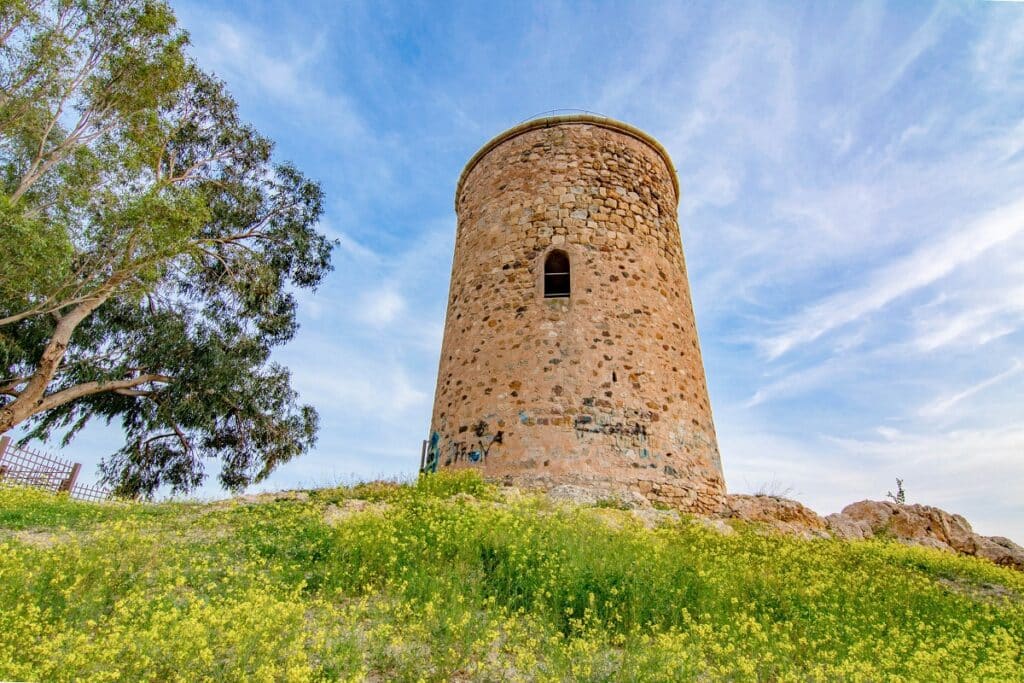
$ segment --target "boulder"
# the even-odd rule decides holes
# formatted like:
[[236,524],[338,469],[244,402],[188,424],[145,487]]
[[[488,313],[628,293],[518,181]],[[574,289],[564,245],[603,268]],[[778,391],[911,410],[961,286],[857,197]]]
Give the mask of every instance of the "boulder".
[[337,504],[330,504],[324,509],[323,516],[324,523],[331,526],[339,524],[360,513],[380,514],[388,510],[389,504],[381,502],[372,502],[360,499],[349,499],[341,501]]
[[726,536],[734,535],[737,532],[722,519],[714,518],[694,517],[693,522],[702,526],[721,535]]
[[974,554],[989,560],[999,565],[1005,566],[1024,571],[1024,548],[1007,538],[997,536],[985,537],[980,535],[975,537],[976,546]]
[[937,539],[929,537],[925,537],[914,539],[909,539],[898,537],[896,539],[899,543],[910,546],[919,546],[931,548],[945,552],[953,553],[957,552],[951,546]]
[[548,497],[554,501],[593,506],[603,503],[610,503],[614,506],[624,509],[631,509],[650,508],[651,504],[643,495],[631,490],[615,490],[568,484],[552,487],[547,493]]
[[776,496],[733,494],[727,496],[722,513],[722,517],[764,524],[781,532],[808,538],[820,538],[829,536],[826,523],[818,514],[796,501]]
[[[864,500],[847,506],[842,511],[842,516],[868,525],[874,535],[881,535],[938,547],[944,546],[965,554],[973,554],[976,535],[967,520],[962,517],[931,506],[919,505],[900,505],[892,502]],[[940,546],[931,542],[937,540]]]
[[631,514],[641,522],[645,527],[653,529],[666,524],[678,523],[681,517],[678,511],[674,510],[661,510],[651,507],[649,508],[636,508],[631,510]]
[[851,518],[839,513],[833,513],[826,516],[825,520],[828,530],[837,538],[848,540],[861,540],[872,538],[874,534],[869,523],[863,520],[855,519]]
[[1024,548],[1005,537],[988,537],[977,534],[964,517],[931,506],[921,505],[900,505],[892,502],[864,500],[847,506],[839,513],[826,517],[830,529],[837,537],[851,539],[879,536],[889,537],[901,542],[981,557],[1000,565],[1024,571]]

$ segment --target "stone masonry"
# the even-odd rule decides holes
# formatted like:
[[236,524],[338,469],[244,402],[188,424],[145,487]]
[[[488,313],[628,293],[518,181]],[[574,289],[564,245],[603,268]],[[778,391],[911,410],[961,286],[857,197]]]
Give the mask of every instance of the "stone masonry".
[[[483,147],[467,165],[456,190],[457,232],[446,322],[425,469],[475,467],[488,478],[535,488],[571,484],[610,492],[635,491],[649,500],[691,512],[716,513],[723,503],[725,490],[677,220],[678,185],[670,157],[654,139],[626,124],[590,115],[537,119],[503,133]],[[570,266],[570,295],[563,298],[544,298],[544,264],[552,249],[566,253]]]

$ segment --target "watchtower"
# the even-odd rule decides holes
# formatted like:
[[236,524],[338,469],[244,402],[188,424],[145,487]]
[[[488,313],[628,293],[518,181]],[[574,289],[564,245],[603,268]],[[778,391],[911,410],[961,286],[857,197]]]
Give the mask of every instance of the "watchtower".
[[476,467],[488,478],[534,487],[574,484],[610,491],[633,489],[651,500],[699,513],[717,510],[724,496],[724,483],[677,221],[678,181],[669,155],[655,139],[627,124],[587,114],[536,119],[512,128],[488,142],[468,163],[456,187],[457,231],[445,328],[425,469]]

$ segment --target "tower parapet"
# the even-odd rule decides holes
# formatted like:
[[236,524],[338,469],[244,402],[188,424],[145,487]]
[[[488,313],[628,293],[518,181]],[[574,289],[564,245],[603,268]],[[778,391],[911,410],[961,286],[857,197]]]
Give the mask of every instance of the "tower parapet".
[[545,487],[568,483],[608,490],[633,489],[651,500],[696,512],[717,511],[724,497],[724,483],[693,312],[677,218],[678,185],[670,157],[653,138],[625,123],[588,115],[542,118],[515,127],[491,140],[469,161],[456,189],[457,236],[426,468],[477,467],[487,477],[521,485]]

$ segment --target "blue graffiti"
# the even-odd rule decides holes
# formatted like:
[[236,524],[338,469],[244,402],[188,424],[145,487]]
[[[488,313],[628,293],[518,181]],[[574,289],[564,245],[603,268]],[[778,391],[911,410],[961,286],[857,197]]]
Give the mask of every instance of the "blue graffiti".
[[[474,434],[479,438],[477,447],[470,450],[472,446],[460,441],[449,442],[445,449],[449,451],[444,461],[440,459],[441,455],[440,436],[438,432],[432,432],[426,452],[422,469],[423,473],[434,473],[441,467],[447,467],[463,462],[467,462],[477,464],[486,462],[488,456],[494,444],[502,444],[504,433],[501,429],[490,435],[486,421],[481,421],[472,427]],[[468,427],[461,427],[460,433],[467,431]]]
[[424,472],[436,472],[438,467],[440,454],[439,442],[440,436],[438,432],[434,431],[431,435],[426,458],[423,469]]

